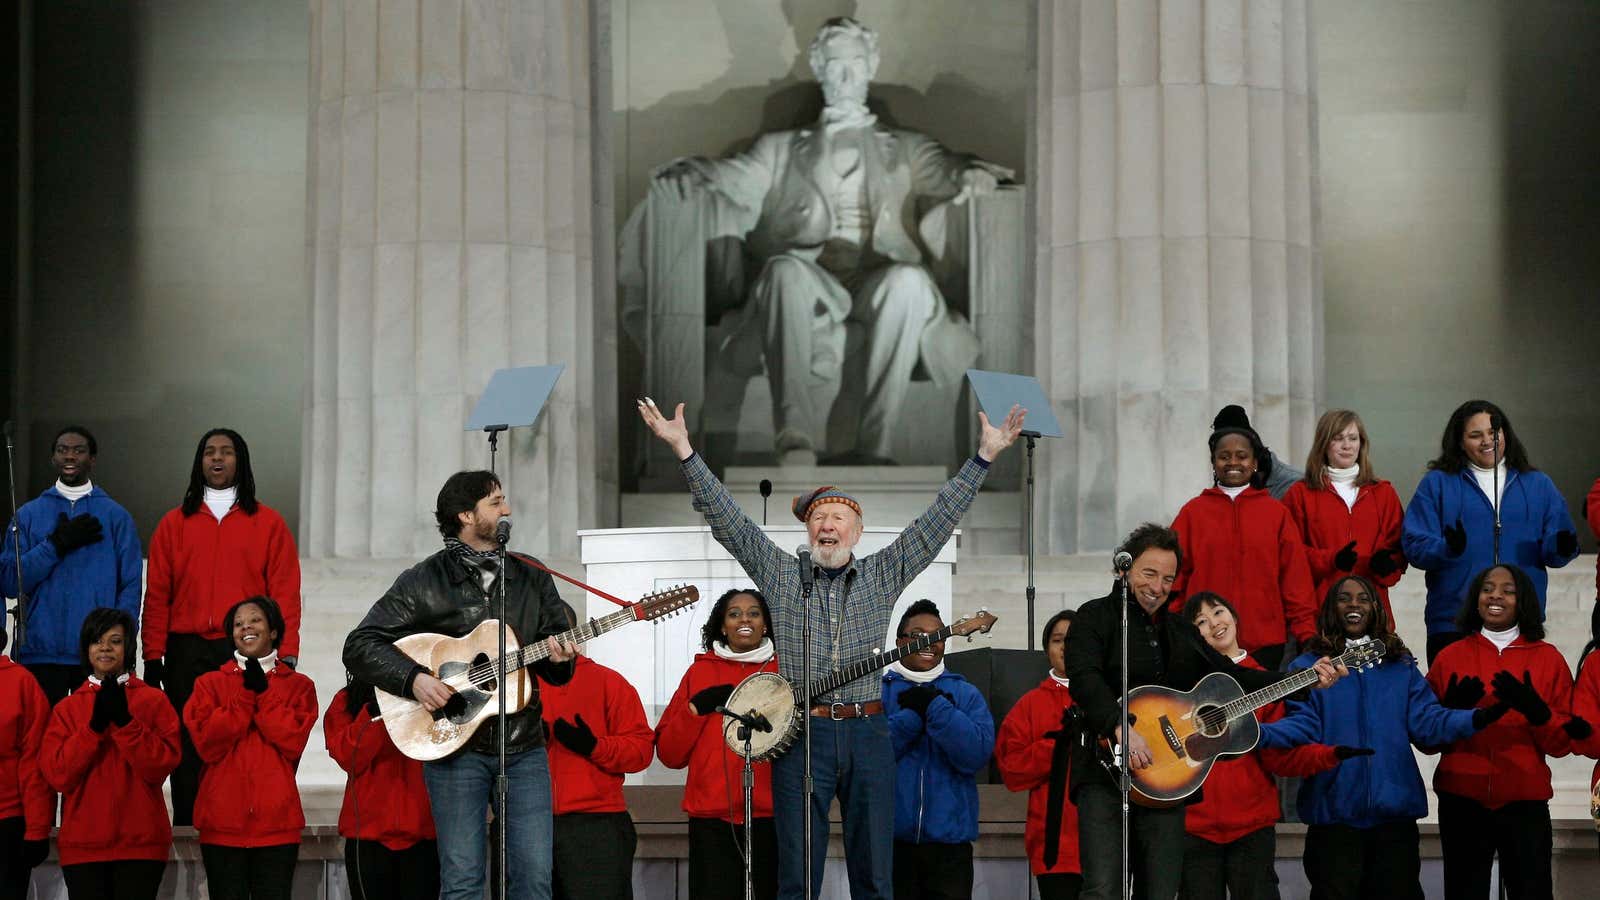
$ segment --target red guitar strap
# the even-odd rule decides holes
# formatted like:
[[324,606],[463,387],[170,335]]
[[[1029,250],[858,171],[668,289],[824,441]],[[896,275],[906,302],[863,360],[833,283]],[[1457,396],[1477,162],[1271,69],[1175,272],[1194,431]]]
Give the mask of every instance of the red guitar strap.
[[565,581],[588,592],[605,599],[619,606],[628,607],[634,605],[631,601],[624,600],[550,568],[530,556],[509,550],[507,555],[515,558],[533,567]]

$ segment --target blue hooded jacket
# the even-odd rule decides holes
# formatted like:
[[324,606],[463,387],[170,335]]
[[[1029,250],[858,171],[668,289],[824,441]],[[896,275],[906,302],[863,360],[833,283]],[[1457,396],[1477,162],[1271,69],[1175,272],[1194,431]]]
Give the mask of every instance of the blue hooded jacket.
[[892,670],[884,674],[882,696],[896,759],[895,812],[895,840],[914,843],[959,843],[975,841],[978,835],[978,798],[975,774],[988,763],[994,747],[995,728],[992,714],[980,692],[960,675],[947,671],[929,684],[949,696],[936,696],[928,705],[926,718],[899,705],[898,696],[916,685]]
[[[1308,824],[1369,828],[1391,822],[1420,819],[1428,813],[1427,793],[1411,747],[1440,747],[1473,735],[1472,710],[1459,710],[1443,707],[1409,655],[1399,659],[1387,659],[1371,668],[1355,670],[1330,688],[1312,690],[1305,701],[1287,701],[1288,712],[1280,721],[1261,724],[1261,747],[1286,748],[1312,743],[1373,749],[1374,755],[1349,758],[1331,770],[1307,778],[1300,787],[1297,805],[1302,820]],[[1296,658],[1290,671],[1311,667],[1318,657],[1308,653]]]
[[[1402,540],[1404,555],[1411,564],[1426,570],[1427,597],[1425,611],[1426,628],[1430,634],[1456,631],[1455,618],[1461,610],[1470,580],[1494,561],[1494,510],[1490,498],[1480,487],[1470,468],[1454,474],[1436,469],[1424,475],[1405,513]],[[1523,568],[1536,588],[1543,613],[1548,581],[1546,569],[1563,567],[1577,555],[1559,555],[1555,538],[1560,531],[1576,532],[1564,499],[1548,476],[1537,470],[1518,472],[1508,467],[1502,490],[1500,560]],[[1450,557],[1442,532],[1459,518],[1466,534],[1466,547],[1459,556]]]
[[[141,606],[142,554],[137,532],[130,514],[97,485],[79,501],[71,502],[52,486],[19,509],[16,520],[7,530],[0,554],[0,592],[13,599],[17,592],[16,540],[20,542],[23,590],[29,596],[25,645],[14,649],[14,658],[25,664],[79,664],[79,631],[87,614],[96,607],[116,607],[130,614],[137,628]],[[88,513],[98,518],[102,526],[102,540],[70,551],[63,559],[49,539],[63,513],[70,517]],[[20,523],[20,534],[13,533]]]

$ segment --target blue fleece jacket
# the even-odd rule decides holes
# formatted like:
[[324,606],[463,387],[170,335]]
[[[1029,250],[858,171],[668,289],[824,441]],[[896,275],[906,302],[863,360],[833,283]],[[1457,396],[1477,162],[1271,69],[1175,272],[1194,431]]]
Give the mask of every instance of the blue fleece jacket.
[[[1494,561],[1494,508],[1488,495],[1482,490],[1470,468],[1454,474],[1435,469],[1427,473],[1416,489],[1404,516],[1402,544],[1407,562],[1426,571],[1427,598],[1424,612],[1428,633],[1455,632],[1455,617],[1461,611],[1470,580]],[[1536,586],[1543,612],[1548,580],[1546,569],[1563,567],[1577,555],[1557,553],[1556,536],[1560,531],[1576,532],[1564,499],[1548,476],[1539,471],[1517,472],[1508,468],[1502,491],[1500,561],[1522,567]],[[1459,556],[1450,556],[1442,532],[1459,519],[1466,534],[1466,547]]]
[[936,696],[928,705],[926,717],[900,706],[898,697],[915,684],[892,671],[884,675],[882,696],[896,759],[895,840],[916,843],[962,843],[976,840],[978,833],[978,799],[975,774],[987,764],[994,748],[995,730],[993,716],[980,692],[960,675],[947,671],[929,684],[948,696]]
[[[5,535],[4,547],[0,551],[0,590],[10,599],[17,594],[17,561],[14,538],[20,541],[23,591],[29,596],[25,645],[14,649],[14,658],[25,664],[75,664],[79,662],[79,630],[86,615],[96,607],[117,607],[132,616],[137,627],[141,605],[142,554],[137,532],[130,514],[98,486],[78,502],[69,501],[52,486],[21,507]],[[103,540],[72,550],[63,558],[48,538],[56,528],[62,512],[71,517],[87,513],[100,519]],[[20,525],[20,535],[12,532]]]
[[[1262,747],[1287,748],[1311,743],[1373,749],[1374,755],[1349,758],[1333,769],[1307,778],[1301,785],[1297,803],[1301,819],[1309,824],[1370,828],[1384,823],[1419,819],[1428,813],[1427,796],[1411,746],[1438,747],[1473,735],[1472,711],[1444,708],[1419,671],[1414,659],[1408,656],[1355,671],[1328,689],[1313,689],[1305,701],[1288,701],[1288,714],[1279,721],[1261,724]],[[1318,657],[1308,653],[1296,658],[1290,671],[1310,667]]]

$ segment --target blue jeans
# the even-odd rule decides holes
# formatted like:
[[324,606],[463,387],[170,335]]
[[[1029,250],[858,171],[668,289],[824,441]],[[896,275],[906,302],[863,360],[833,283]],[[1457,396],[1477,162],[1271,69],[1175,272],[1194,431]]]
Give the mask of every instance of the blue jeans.
[[[820,897],[828,841],[829,807],[836,794],[842,810],[846,864],[852,900],[889,900],[893,895],[893,861],[895,761],[886,718],[880,715],[857,719],[812,718],[813,795],[812,846],[813,871],[812,900]],[[804,895],[803,830],[805,753],[803,743],[799,741],[773,765],[774,816],[778,842],[779,900],[800,900]]]
[[[442,900],[482,900],[485,895],[487,866],[487,831],[484,811],[492,806],[499,817],[494,788],[498,765],[496,756],[466,750],[446,759],[424,764],[424,774],[437,832]],[[551,900],[553,842],[552,807],[547,752],[541,747],[507,755],[508,784],[507,839],[508,900]]]

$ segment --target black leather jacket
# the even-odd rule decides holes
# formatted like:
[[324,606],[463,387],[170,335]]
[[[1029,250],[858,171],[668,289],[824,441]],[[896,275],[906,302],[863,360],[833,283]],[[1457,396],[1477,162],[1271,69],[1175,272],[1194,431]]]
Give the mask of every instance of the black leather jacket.
[[[450,552],[442,550],[403,573],[347,637],[342,654],[345,667],[357,678],[396,695],[411,697],[410,686],[415,675],[429,671],[392,646],[395,640],[414,633],[429,632],[461,637],[494,614],[495,604],[483,589],[480,578]],[[550,575],[508,554],[506,578],[507,617],[513,633],[522,645],[568,630],[565,608]],[[546,744],[537,690],[524,709],[508,716],[507,752],[519,752]],[[574,663],[555,664],[546,658],[530,668],[538,678],[555,685],[565,684],[572,676]],[[473,736],[463,749],[495,754],[497,725],[489,719]]]

